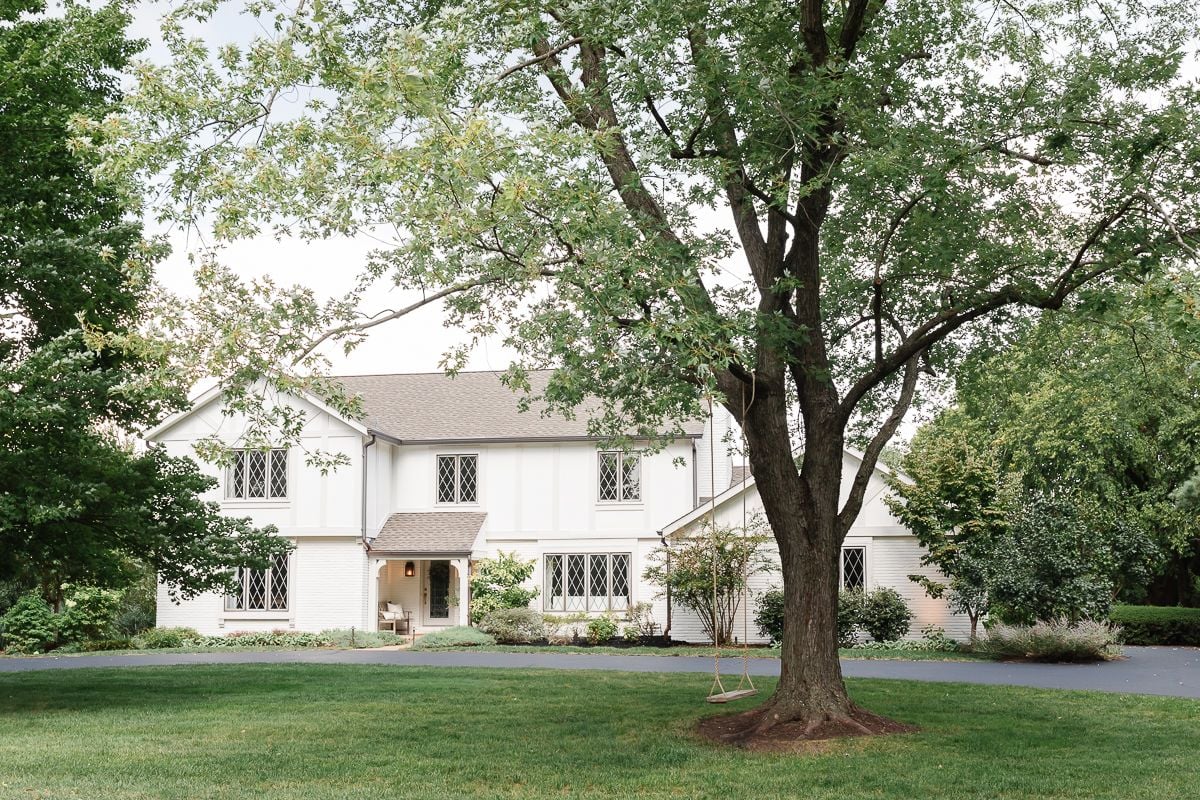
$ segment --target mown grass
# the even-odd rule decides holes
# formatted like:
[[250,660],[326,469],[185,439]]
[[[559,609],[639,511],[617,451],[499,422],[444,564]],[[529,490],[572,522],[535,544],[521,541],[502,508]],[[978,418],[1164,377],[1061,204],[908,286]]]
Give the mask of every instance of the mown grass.
[[[316,665],[230,665],[0,674],[0,798],[30,798],[331,800],[345,798],[784,798],[1133,798],[1194,797],[1200,784],[1200,760],[1194,755],[1200,703],[1188,700],[962,685],[856,680],[849,684],[856,699],[876,711],[921,726],[920,734],[835,742],[803,757],[752,753],[710,746],[691,735],[696,719],[719,710],[702,702],[710,679],[701,675],[446,669]],[[764,697],[774,683],[763,679]]]

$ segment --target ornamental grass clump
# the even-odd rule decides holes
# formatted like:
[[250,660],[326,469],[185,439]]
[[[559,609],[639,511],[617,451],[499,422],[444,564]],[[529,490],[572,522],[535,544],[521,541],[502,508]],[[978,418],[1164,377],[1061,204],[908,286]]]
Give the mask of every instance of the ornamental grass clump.
[[352,628],[322,630],[320,635],[331,647],[353,649],[372,648],[398,645],[408,641],[408,637],[391,631],[366,631]]
[[453,648],[477,646],[488,646],[496,644],[496,639],[491,635],[475,628],[463,626],[455,626],[441,630],[429,633],[419,638],[412,649],[426,649]]
[[1037,622],[1031,625],[1017,625],[997,624],[989,628],[986,636],[975,646],[978,652],[1000,659],[1017,659],[1048,662],[1089,662],[1110,660],[1122,655],[1119,642],[1120,629],[1108,623],[1088,620],[1073,623],[1065,619]]

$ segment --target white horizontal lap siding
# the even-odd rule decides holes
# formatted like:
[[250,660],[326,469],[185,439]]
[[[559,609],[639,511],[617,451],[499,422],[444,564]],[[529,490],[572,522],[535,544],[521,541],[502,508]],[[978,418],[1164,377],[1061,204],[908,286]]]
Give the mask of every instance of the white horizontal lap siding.
[[[746,641],[751,644],[766,644],[769,640],[758,632],[754,619],[757,613],[759,596],[768,589],[782,587],[782,576],[776,568],[769,571],[750,576],[748,583],[748,590],[741,602],[735,619],[732,633],[738,642]],[[673,600],[671,637],[675,640],[694,643],[709,643],[710,639],[704,628],[699,614]],[[769,553],[775,564],[779,564],[777,552],[771,545]],[[664,604],[664,615],[661,619],[665,619],[665,600]]]
[[969,637],[969,619],[964,615],[951,614],[947,602],[930,598],[920,586],[907,577],[912,574],[920,574],[932,577],[938,577],[937,569],[920,565],[923,549],[914,536],[873,537],[867,556],[870,579],[872,587],[888,586],[900,593],[914,613],[908,638],[920,638],[922,628],[927,625],[941,626],[953,638],[964,640]]

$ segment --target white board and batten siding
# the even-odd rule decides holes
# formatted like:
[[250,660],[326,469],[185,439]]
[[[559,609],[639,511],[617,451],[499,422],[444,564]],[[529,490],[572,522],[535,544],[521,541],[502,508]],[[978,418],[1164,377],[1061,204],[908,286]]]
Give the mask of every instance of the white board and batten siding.
[[[546,555],[630,554],[631,603],[652,602],[657,624],[666,623],[667,608],[658,588],[641,578],[659,541],[659,533],[696,525],[696,499],[710,494],[715,483],[718,500],[715,514],[719,524],[741,526],[744,498],[748,517],[762,510],[753,482],[731,486],[734,468],[742,459],[729,453],[730,416],[718,407],[717,418],[701,438],[685,438],[641,460],[641,499],[614,503],[599,499],[599,443],[577,435],[510,438],[501,430],[475,440],[440,440],[428,424],[422,441],[341,418],[313,398],[280,398],[307,414],[300,445],[288,451],[288,497],[277,500],[239,500],[226,498],[224,477],[213,465],[201,465],[221,484],[205,498],[220,503],[225,514],[250,517],[256,525],[274,524],[296,547],[289,562],[289,608],[279,611],[226,611],[223,597],[210,593],[177,604],[159,587],[158,625],[192,627],[206,634],[278,629],[375,628],[378,600],[387,595],[411,608],[419,602],[418,583],[402,579],[403,558],[386,561],[368,554],[363,545],[363,483],[366,479],[366,537],[374,539],[391,515],[409,512],[483,512],[486,516],[470,550],[473,560],[509,551],[536,562],[532,582],[541,592],[532,607],[546,611]],[[878,471],[872,478],[863,509],[846,543],[865,547],[867,587],[891,586],[905,596],[916,613],[913,636],[926,624],[939,624],[956,637],[967,636],[966,619],[949,615],[943,602],[930,600],[907,576],[920,570],[921,551],[914,538],[892,516],[881,498],[887,487]],[[147,437],[177,456],[192,456],[195,441],[215,434],[235,448],[246,423],[221,412],[219,393],[209,393],[188,412],[163,423]],[[476,498],[471,503],[438,503],[437,460],[444,455],[475,455],[478,474]],[[706,639],[695,616],[676,604],[672,611],[672,638],[698,642]],[[324,473],[304,463],[304,452],[343,453],[349,464]],[[777,572],[752,577],[751,596],[782,583]],[[412,380],[427,388],[431,376],[382,376],[401,388]],[[859,464],[854,454],[846,454],[843,494]],[[754,603],[743,610],[751,643],[762,640],[753,627]],[[394,396],[389,382],[372,397],[386,405]],[[409,407],[391,406],[397,425],[410,418]],[[417,405],[411,414],[431,413],[429,407]],[[469,396],[460,398],[466,409],[476,400]],[[740,639],[744,626],[740,619],[735,628]]]
[[[304,409],[308,419],[301,436],[300,447],[288,450],[288,486],[286,499],[227,499],[225,475],[216,466],[198,461],[202,470],[216,478],[219,485],[202,498],[220,504],[225,514],[249,517],[256,526],[273,525],[296,546],[289,562],[289,608],[279,611],[227,611],[223,596],[211,592],[174,603],[164,585],[158,586],[158,626],[189,626],[208,636],[240,631],[298,630],[315,631],[333,627],[364,626],[365,566],[361,543],[362,436],[353,426],[302,398],[286,398],[282,401]],[[193,446],[198,440],[215,434],[234,447],[247,425],[242,418],[222,414],[219,397],[213,397],[174,421],[159,427],[152,439],[174,456],[195,456]],[[345,454],[350,464],[324,474],[304,463],[304,450]]]

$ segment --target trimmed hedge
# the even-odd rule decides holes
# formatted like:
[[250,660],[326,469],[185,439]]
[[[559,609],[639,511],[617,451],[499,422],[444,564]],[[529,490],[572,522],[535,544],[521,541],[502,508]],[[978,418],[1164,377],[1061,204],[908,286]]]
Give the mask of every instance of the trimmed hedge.
[[1109,615],[1112,622],[1120,626],[1123,632],[1122,641],[1130,645],[1173,645],[1200,646],[1200,608],[1118,605],[1113,607]]

